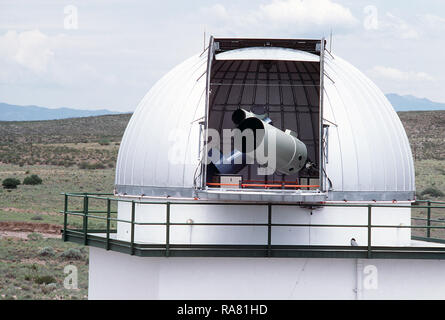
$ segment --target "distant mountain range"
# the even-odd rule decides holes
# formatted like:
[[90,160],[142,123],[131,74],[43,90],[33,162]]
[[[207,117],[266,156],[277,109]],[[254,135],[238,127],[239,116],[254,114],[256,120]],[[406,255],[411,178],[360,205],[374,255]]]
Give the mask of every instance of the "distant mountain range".
[[393,106],[396,111],[426,111],[445,110],[445,103],[441,103],[435,102],[425,98],[420,98],[410,95],[404,95],[402,96],[394,93],[385,94],[386,96]]
[[[120,113],[104,109],[98,110],[84,110],[68,108],[60,108],[54,109],[37,106],[22,106],[0,103],[0,121],[25,121],[48,120],[52,120],[70,118],[74,118],[114,114],[118,114]],[[445,110],[445,103],[438,103],[425,98],[420,98],[410,95],[399,95],[394,93],[385,94],[386,96],[393,106],[396,111],[424,111]]]
[[66,108],[60,108],[54,109],[37,106],[22,106],[0,103],[0,121],[25,121],[48,120],[52,120],[70,118],[86,117],[93,116],[113,114],[117,114],[120,112],[115,112],[104,109],[100,110],[85,110]]

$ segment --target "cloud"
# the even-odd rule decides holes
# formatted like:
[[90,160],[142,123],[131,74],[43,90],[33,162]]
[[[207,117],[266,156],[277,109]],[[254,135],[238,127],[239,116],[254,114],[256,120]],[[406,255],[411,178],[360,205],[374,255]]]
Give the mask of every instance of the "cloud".
[[421,31],[423,38],[428,37],[434,37],[442,39],[445,31],[445,18],[441,17],[431,14],[420,14],[416,16],[416,23]]
[[418,18],[421,23],[425,26],[432,29],[439,28],[444,29],[445,27],[445,18],[441,17],[431,14],[420,14],[422,15],[417,15]]
[[54,57],[54,52],[51,47],[51,41],[49,37],[38,30],[25,31],[18,33],[15,29],[7,32],[2,36],[0,38],[0,57],[8,61],[14,62],[37,73],[45,72],[50,61]]
[[413,15],[406,19],[397,16],[387,11],[385,14],[378,18],[378,30],[377,34],[381,37],[395,38],[403,40],[416,40],[434,37],[438,37],[442,38],[445,31],[445,18],[432,14],[421,14]]
[[406,82],[425,81],[433,81],[434,79],[432,76],[424,72],[407,71],[403,71],[395,68],[383,66],[375,66],[370,70],[370,74],[376,77],[390,80]]
[[341,28],[350,28],[357,24],[358,20],[353,16],[350,10],[337,3],[330,0],[274,0],[270,3],[265,5],[260,5],[258,15],[267,21],[284,26],[292,26],[307,30],[315,26],[320,27],[328,27],[335,26]]
[[359,22],[353,15],[349,9],[331,0],[273,0],[265,4],[262,4],[249,10],[241,10],[238,8],[226,8],[221,4],[217,4],[210,7],[202,8],[200,11],[201,18],[207,21],[209,26],[221,33],[236,35],[256,35],[261,32],[261,36],[268,35],[293,35],[297,33],[301,35],[305,34],[318,35],[329,32],[332,27],[337,33],[352,31]]
[[219,4],[216,4],[210,7],[206,7],[201,9],[201,12],[203,15],[210,16],[214,19],[216,19],[227,20],[229,17],[228,13],[226,9],[223,5]]
[[387,19],[383,21],[383,28],[385,29],[397,37],[404,39],[418,39],[420,35],[418,28],[415,24],[406,22],[405,20],[394,15],[388,12],[387,11],[386,16]]

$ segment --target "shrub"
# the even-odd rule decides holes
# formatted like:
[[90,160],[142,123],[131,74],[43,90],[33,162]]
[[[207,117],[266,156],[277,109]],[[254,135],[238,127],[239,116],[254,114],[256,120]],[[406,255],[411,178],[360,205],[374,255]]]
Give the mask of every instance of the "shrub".
[[424,200],[426,199],[422,196],[423,195],[417,192],[416,193],[416,199],[419,200]]
[[37,276],[34,278],[34,282],[38,284],[46,284],[55,283],[56,281],[56,280],[53,276],[49,275],[39,275],[41,276]]
[[429,187],[422,191],[421,195],[423,196],[428,194],[429,195],[433,197],[440,197],[444,196],[444,193],[441,191],[433,187]]
[[42,180],[39,176],[34,174],[34,175],[29,176],[24,179],[23,184],[26,185],[35,185],[42,184]]
[[105,169],[105,165],[101,163],[90,163],[83,161],[77,166],[81,169],[88,169],[92,170],[97,169]]
[[67,161],[63,161],[63,166],[68,167],[72,167],[70,166],[74,165],[74,162],[69,160],[65,160]]
[[43,236],[41,234],[34,232],[29,234],[28,233],[27,237],[29,240],[34,241],[38,241],[43,239]]
[[88,165],[89,165],[88,162],[83,161],[79,163],[78,166],[80,169],[87,169]]
[[109,145],[110,143],[110,141],[105,139],[103,139],[98,142],[100,145]]
[[82,253],[79,249],[70,248],[62,253],[60,256],[63,258],[75,260],[83,260],[84,257]]
[[57,284],[55,283],[48,283],[50,284],[46,284],[42,289],[42,292],[46,294],[50,293],[51,292],[56,289],[57,289]]
[[16,189],[19,184],[20,186],[20,181],[18,179],[14,178],[8,178],[4,180],[3,180],[2,184],[3,188],[8,189]]
[[105,165],[101,163],[95,163],[90,165],[90,169],[105,169]]
[[55,252],[53,248],[51,247],[45,247],[40,250],[39,249],[38,255],[41,256],[54,256],[55,254]]

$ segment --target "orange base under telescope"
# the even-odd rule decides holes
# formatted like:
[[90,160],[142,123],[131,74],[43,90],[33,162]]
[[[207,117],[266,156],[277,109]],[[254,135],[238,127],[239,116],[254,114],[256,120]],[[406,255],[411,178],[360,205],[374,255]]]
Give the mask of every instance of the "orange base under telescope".
[[289,184],[248,184],[244,183],[238,184],[216,183],[207,183],[208,186],[216,186],[214,187],[223,186],[230,186],[243,187],[241,188],[248,187],[253,187],[272,188],[317,188],[320,186],[318,185],[309,185]]

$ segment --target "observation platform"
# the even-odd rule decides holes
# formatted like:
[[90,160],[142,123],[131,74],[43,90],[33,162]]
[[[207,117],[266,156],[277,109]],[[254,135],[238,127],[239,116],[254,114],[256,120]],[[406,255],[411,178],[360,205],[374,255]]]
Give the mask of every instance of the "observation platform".
[[[146,198],[122,199],[110,194],[64,193],[65,201],[64,208],[61,212],[64,216],[64,226],[62,232],[63,240],[142,257],[227,257],[314,258],[401,259],[445,259],[445,202],[426,200],[419,200],[411,204],[411,225],[395,225],[371,224],[374,209],[381,208],[407,208],[407,205],[391,204],[324,203],[266,203],[189,201],[170,200],[156,201]],[[263,206],[267,208],[268,223],[231,223],[213,222],[197,223],[192,221],[178,222],[171,217],[171,208],[180,205],[198,206],[202,204],[220,206]],[[178,243],[171,239],[172,228],[178,226],[209,227],[262,227],[265,233],[265,244],[190,244]],[[365,245],[334,245],[330,244],[290,245],[274,244],[273,234],[272,230],[277,227],[294,228],[303,227],[326,228],[357,228],[366,230],[367,238]],[[320,207],[365,208],[368,214],[368,224],[329,224],[277,223],[273,222],[273,208],[280,205],[302,207],[315,209]],[[405,245],[373,245],[373,232],[377,229],[411,229],[411,241]],[[140,222],[136,219],[137,209],[142,205],[161,205],[165,207],[165,216],[158,221]],[[162,243],[157,243],[135,240],[136,229],[142,226],[153,226],[162,227],[165,234]],[[117,204],[123,202],[131,206],[131,220],[117,218]],[[117,223],[130,225],[129,241],[117,238]]]

